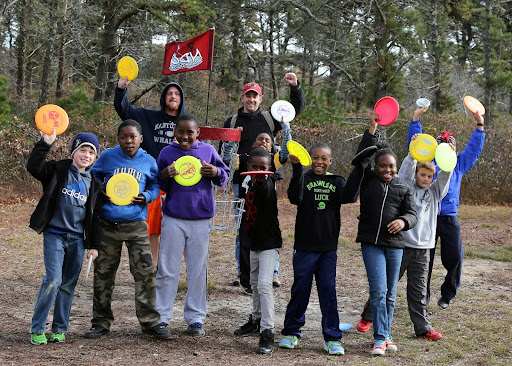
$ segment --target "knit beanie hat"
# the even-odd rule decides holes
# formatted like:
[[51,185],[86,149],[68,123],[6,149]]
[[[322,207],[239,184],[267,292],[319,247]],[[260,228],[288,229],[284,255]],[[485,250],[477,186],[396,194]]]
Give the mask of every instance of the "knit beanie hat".
[[452,133],[451,133],[447,131],[443,131],[440,136],[437,137],[436,140],[438,144],[442,143],[444,143],[442,142],[452,144],[455,148],[456,146],[456,141]]
[[80,133],[74,137],[71,147],[71,156],[81,147],[85,145],[92,147],[97,155],[99,150],[99,143],[98,139],[94,134],[90,133]]

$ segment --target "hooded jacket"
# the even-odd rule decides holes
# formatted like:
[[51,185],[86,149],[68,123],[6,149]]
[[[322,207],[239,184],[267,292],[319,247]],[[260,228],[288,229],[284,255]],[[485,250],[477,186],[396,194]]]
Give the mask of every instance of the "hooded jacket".
[[[163,89],[160,98],[161,110],[154,110],[150,109],[133,107],[127,97],[127,88],[122,89],[116,86],[114,100],[114,106],[119,116],[123,121],[127,119],[134,119],[141,125],[142,129],[143,140],[141,146],[145,151],[156,159],[162,149],[173,141],[174,137],[174,133],[175,121],[177,117],[185,112],[185,96],[182,88],[178,83],[170,82]],[[174,86],[179,89],[181,96],[181,102],[177,116],[170,116],[165,111],[165,97],[168,87]]]
[[[50,151],[51,145],[47,144],[44,140],[40,140],[34,147],[27,163],[27,169],[31,175],[42,183],[43,187],[43,194],[38,204],[31,217],[29,226],[39,234],[44,231],[53,216],[60,193],[64,187],[68,172],[72,164],[72,159],[56,160],[45,161],[47,155]],[[98,249],[100,244],[98,229],[98,225],[99,199],[97,199],[97,195],[100,189],[100,182],[92,176],[89,192],[85,205],[86,213],[84,225],[84,245],[86,249]]]
[[139,185],[139,194],[143,194],[146,199],[146,204],[130,204],[125,206],[121,206],[107,202],[103,202],[101,210],[100,217],[105,220],[116,223],[123,222],[144,221],[147,217],[147,204],[155,200],[159,194],[159,189],[157,181],[157,177],[158,171],[155,159],[140,147],[132,159],[122,151],[121,147],[118,144],[116,147],[105,150],[100,156],[93,166],[91,170],[94,176],[106,186],[110,178],[114,175],[120,173],[128,173],[134,176]]
[[[157,161],[158,169],[158,181],[161,190],[167,193],[166,198],[162,206],[163,213],[169,216],[176,218],[190,220],[209,219],[213,217],[215,213],[215,203],[213,193],[212,183],[219,186],[223,186],[227,183],[230,171],[216,151],[213,146],[201,141],[196,141],[187,150],[183,150],[178,142],[174,142],[163,149]],[[165,180],[160,178],[160,172],[177,160],[183,156],[193,156],[200,160],[203,165],[203,161],[218,167],[218,174],[215,178],[202,177],[197,184],[190,186],[185,186],[178,184],[174,178]]]
[[[457,155],[457,162],[452,174],[450,181],[448,192],[442,200],[439,215],[442,216],[457,216],[460,202],[460,191],[462,178],[476,163],[483,149],[485,138],[485,130],[475,129],[470,138],[464,150]],[[420,120],[416,121],[411,121],[408,132],[408,144],[409,144],[413,134],[422,133],[422,126]],[[436,165],[436,172],[441,171]]]

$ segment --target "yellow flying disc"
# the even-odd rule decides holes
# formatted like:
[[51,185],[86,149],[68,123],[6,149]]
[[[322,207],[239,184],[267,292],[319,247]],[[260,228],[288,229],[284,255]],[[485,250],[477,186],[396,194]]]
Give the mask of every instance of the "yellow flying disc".
[[62,133],[69,127],[69,117],[64,109],[57,105],[52,104],[44,105],[38,109],[35,115],[35,123],[39,130],[48,135],[52,135],[54,128],[56,131],[56,136]]
[[118,72],[121,78],[129,77],[128,78],[129,81],[134,80],[138,75],[138,67],[137,62],[133,58],[129,56],[125,56],[119,60],[117,68],[118,68]]
[[440,169],[446,172],[451,172],[455,167],[457,163],[457,157],[455,152],[452,148],[448,143],[441,143],[436,150],[435,154],[436,164]]
[[177,159],[174,166],[178,174],[174,178],[179,185],[186,186],[192,186],[196,184],[200,181],[202,177],[200,171],[202,165],[200,160],[193,156],[187,155],[181,157]]
[[415,140],[411,141],[409,148],[412,157],[420,162],[428,162],[433,160],[435,156],[435,152],[438,144],[434,137],[430,135],[426,134],[420,134]]
[[109,180],[106,186],[106,191],[107,195],[111,198],[112,203],[117,204],[115,205],[123,206],[131,204],[133,198],[139,195],[139,185],[136,179],[131,175],[127,173],[120,173],[112,176]]
[[295,156],[299,158],[300,163],[304,166],[309,166],[313,163],[312,162],[310,155],[306,149],[296,141],[291,140],[287,142],[287,148],[290,154]]

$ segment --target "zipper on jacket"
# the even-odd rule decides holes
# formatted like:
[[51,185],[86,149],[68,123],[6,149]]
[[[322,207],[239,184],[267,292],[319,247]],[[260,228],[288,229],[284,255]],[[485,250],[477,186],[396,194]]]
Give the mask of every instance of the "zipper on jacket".
[[381,208],[379,223],[379,227],[378,228],[376,237],[375,242],[374,244],[377,245],[379,235],[380,235],[381,226],[384,207],[387,196],[389,185],[388,183],[385,183],[386,188],[385,189],[385,193]]

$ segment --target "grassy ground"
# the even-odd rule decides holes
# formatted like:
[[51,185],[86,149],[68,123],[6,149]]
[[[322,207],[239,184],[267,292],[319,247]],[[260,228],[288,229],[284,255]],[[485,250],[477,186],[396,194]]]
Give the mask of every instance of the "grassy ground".
[[[339,357],[329,356],[322,350],[321,316],[315,287],[312,294],[299,350],[277,350],[270,356],[256,355],[257,337],[236,337],[231,333],[246,320],[251,308],[250,298],[242,294],[240,289],[230,285],[236,274],[233,256],[234,232],[213,232],[210,245],[208,315],[205,325],[207,336],[201,339],[191,339],[185,335],[186,324],[182,317],[186,283],[182,281],[170,327],[173,335],[168,341],[157,341],[142,335],[135,316],[133,301],[133,280],[130,274],[125,252],[117,276],[113,307],[116,319],[109,337],[96,340],[85,339],[82,334],[89,328],[92,309],[92,278],[84,285],[82,276],[77,289],[66,343],[38,347],[30,345],[28,331],[33,309],[44,268],[42,262],[42,238],[27,227],[29,217],[35,202],[0,206],[0,287],[3,295],[0,299],[0,365],[123,365],[140,364],[261,365],[296,364],[312,365],[337,364],[364,365],[512,365],[512,275],[510,221],[512,209],[507,207],[462,206],[460,217],[466,254],[460,293],[446,311],[436,305],[444,270],[437,256],[433,275],[432,302],[428,310],[433,325],[445,338],[436,342],[415,339],[406,304],[405,279],[400,281],[392,334],[399,347],[398,353],[373,359],[369,354],[372,344],[372,333],[361,334],[353,328],[345,333],[343,341],[347,354]],[[358,244],[354,243],[358,204],[343,206],[337,280],[338,302],[341,321],[355,325],[368,295],[366,278]],[[291,265],[295,208],[283,200],[280,204],[280,220],[285,244],[281,254],[281,279],[284,286],[274,291],[276,315],[276,347],[293,278]]]

